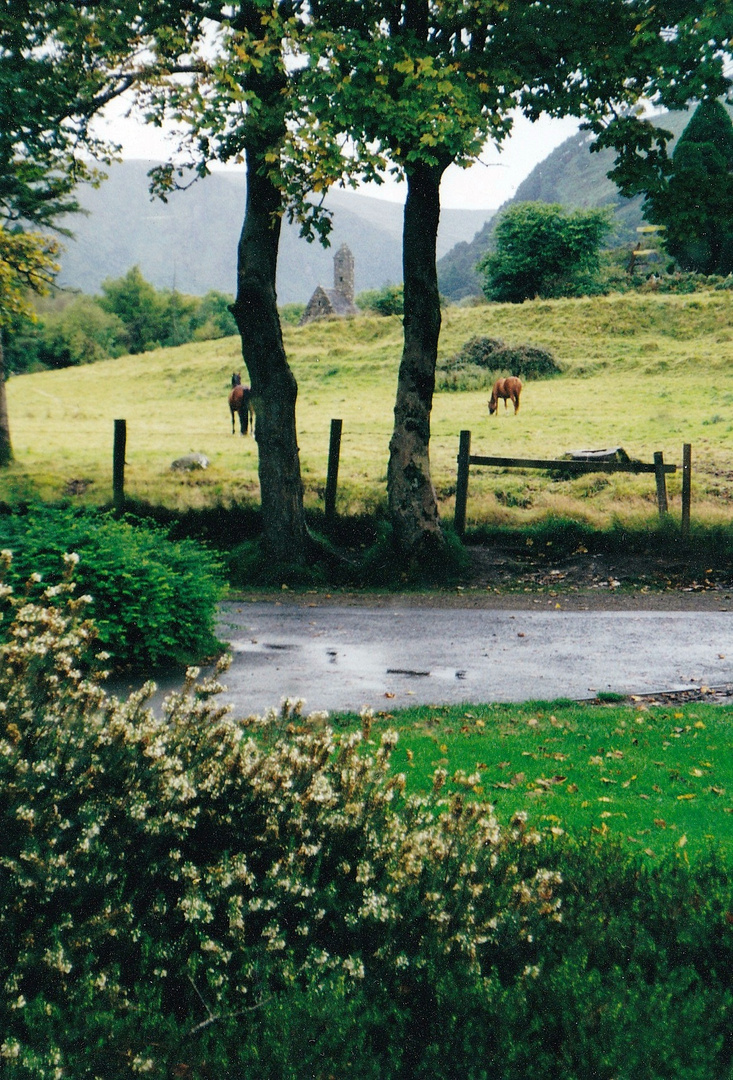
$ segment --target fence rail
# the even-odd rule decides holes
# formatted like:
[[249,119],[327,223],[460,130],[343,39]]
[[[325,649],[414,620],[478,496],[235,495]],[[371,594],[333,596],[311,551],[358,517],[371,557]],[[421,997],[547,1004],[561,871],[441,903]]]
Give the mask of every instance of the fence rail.
[[[544,459],[475,455],[470,454],[471,432],[463,429],[460,434],[457,467],[454,525],[457,534],[462,538],[465,533],[465,527],[470,465],[503,468],[534,469],[572,473],[609,473],[613,472],[642,473],[651,473],[655,474],[658,508],[661,518],[669,512],[666,488],[666,475],[677,471],[677,465],[664,463],[662,451],[655,452],[653,462],[622,461],[608,461],[593,459]],[[685,444],[683,448],[682,531],[684,538],[689,534],[691,490],[691,444]]]

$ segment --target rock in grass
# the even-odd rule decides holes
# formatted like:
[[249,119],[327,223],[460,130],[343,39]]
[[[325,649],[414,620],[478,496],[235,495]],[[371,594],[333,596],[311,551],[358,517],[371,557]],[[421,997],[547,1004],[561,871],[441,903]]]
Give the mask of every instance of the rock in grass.
[[193,453],[174,460],[171,466],[171,470],[184,471],[192,471],[200,469],[206,469],[210,464],[208,458],[204,455],[200,453]]

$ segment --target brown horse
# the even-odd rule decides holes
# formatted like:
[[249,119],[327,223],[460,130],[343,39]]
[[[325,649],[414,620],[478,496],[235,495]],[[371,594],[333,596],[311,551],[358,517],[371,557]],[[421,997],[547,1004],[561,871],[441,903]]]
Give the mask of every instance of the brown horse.
[[232,421],[232,434],[235,434],[235,413],[239,413],[241,435],[247,435],[249,422],[251,421],[252,434],[254,437],[255,417],[254,407],[252,401],[252,392],[249,386],[242,386],[240,382],[233,386],[228,398],[228,402]]
[[522,391],[522,382],[518,377],[512,376],[497,379],[494,384],[488,406],[489,414],[492,415],[498,412],[498,399],[504,399],[505,403],[505,410],[508,406],[508,401],[511,400],[514,405],[514,411],[516,415],[519,408],[521,389]]

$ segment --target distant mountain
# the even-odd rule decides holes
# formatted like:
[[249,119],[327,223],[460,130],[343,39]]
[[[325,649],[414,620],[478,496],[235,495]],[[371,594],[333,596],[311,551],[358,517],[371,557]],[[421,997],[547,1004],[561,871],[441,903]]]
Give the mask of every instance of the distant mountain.
[[[236,251],[245,205],[244,171],[218,171],[183,192],[174,192],[167,203],[151,201],[147,188],[147,173],[156,163],[152,161],[130,160],[110,167],[108,178],[98,189],[83,187],[79,197],[87,215],[73,215],[64,223],[74,232],[74,240],[65,240],[59,284],[95,295],[104,279],[121,277],[134,265],[139,265],[144,277],[158,288],[176,288],[183,293],[201,295],[211,289],[234,294],[236,283]],[[345,242],[355,256],[356,293],[402,281],[401,256],[402,205],[335,189],[326,200],[334,215],[330,249],[300,239],[296,226],[283,225],[277,299],[282,303],[307,301],[317,284],[331,286],[333,279],[333,253]],[[443,210],[438,241],[439,256],[446,253],[459,242],[469,240],[492,212],[483,210]]]
[[[591,154],[592,134],[580,132],[566,140],[534,168],[518,188],[514,197],[506,202],[492,219],[486,222],[470,242],[461,242],[438,262],[439,288],[444,295],[455,301],[481,293],[481,286],[474,266],[490,246],[494,227],[499,213],[512,203],[530,201],[558,203],[573,209],[612,206],[615,212],[616,231],[608,240],[611,247],[631,243],[637,239],[636,229],[643,223],[641,210],[642,196],[624,200],[607,174],[614,164],[615,154],[611,149]],[[691,110],[660,114],[655,120],[656,125],[672,132],[676,141],[688,122]]]

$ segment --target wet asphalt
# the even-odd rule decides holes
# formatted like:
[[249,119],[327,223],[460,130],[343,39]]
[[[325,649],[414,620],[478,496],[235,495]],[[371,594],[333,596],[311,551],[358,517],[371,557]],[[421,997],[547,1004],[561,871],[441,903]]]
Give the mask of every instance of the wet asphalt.
[[598,611],[475,609],[415,606],[378,608],[275,603],[269,602],[227,602],[221,606],[218,635],[229,644],[233,660],[223,680],[227,688],[223,699],[232,703],[236,715],[258,714],[288,698],[304,699],[306,711],[357,712],[367,705],[378,712],[418,704],[513,702],[562,698],[590,699],[601,693],[649,695],[733,684],[733,626],[731,611]]

